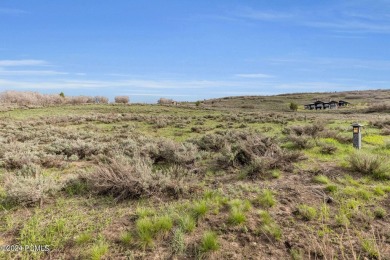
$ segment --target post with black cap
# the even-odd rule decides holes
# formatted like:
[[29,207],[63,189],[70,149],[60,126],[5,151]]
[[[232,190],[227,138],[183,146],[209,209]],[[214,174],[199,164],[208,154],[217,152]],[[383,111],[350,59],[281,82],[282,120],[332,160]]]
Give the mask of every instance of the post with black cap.
[[353,147],[355,147],[357,149],[361,149],[361,132],[363,125],[362,125],[358,123],[354,123],[352,124],[353,130]]

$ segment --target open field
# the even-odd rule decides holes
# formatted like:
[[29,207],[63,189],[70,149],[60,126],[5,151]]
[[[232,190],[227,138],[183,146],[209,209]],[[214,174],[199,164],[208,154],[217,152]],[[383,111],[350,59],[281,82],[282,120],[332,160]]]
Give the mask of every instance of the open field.
[[[317,111],[288,111],[288,102],[296,102],[301,105],[319,95],[307,94],[262,97],[263,103],[254,97],[208,100],[199,104],[187,103],[176,106],[144,105],[116,105],[102,104],[57,106],[29,109],[7,108],[0,112],[0,245],[49,246],[50,251],[26,250],[10,252],[0,251],[0,259],[313,259],[390,259],[390,115],[386,109],[370,110],[379,97],[388,97],[390,91],[356,93],[354,101],[348,92],[332,98],[350,100],[353,106],[337,110]],[[352,130],[350,125],[354,122],[363,123],[363,148],[358,153],[352,146]]]

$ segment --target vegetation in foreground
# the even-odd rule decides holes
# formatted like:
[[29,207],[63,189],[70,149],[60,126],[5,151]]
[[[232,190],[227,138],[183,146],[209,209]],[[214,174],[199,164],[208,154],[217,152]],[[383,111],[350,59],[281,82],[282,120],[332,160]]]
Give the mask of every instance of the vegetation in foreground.
[[[367,113],[367,109],[353,107],[336,111],[290,111],[291,96],[286,96],[285,103],[286,112],[280,113],[271,109],[255,110],[250,108],[208,107],[208,100],[196,106],[116,105],[97,104],[9,110],[0,114],[0,245],[49,245],[50,251],[0,251],[0,258],[5,259],[146,259],[191,258],[232,259],[244,257],[258,259],[362,259],[390,259],[390,165],[390,136],[385,129],[390,129],[390,116],[385,113]],[[364,123],[362,152],[352,149],[350,124],[356,121]]]

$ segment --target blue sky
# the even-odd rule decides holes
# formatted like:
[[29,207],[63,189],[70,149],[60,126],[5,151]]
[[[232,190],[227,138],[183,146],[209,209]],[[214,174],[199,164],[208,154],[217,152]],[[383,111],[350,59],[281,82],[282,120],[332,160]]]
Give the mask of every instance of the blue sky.
[[336,91],[390,88],[390,0],[317,1],[309,0],[294,1],[288,0],[258,1],[201,0],[197,1],[175,0],[115,0],[111,1],[91,0],[76,1],[10,0],[0,0],[0,90],[26,90],[47,93],[58,93],[62,91],[67,95],[103,95],[112,98],[116,95],[128,95],[133,102],[154,102],[161,97],[190,101],[209,98],[243,95],[266,95],[283,93]]

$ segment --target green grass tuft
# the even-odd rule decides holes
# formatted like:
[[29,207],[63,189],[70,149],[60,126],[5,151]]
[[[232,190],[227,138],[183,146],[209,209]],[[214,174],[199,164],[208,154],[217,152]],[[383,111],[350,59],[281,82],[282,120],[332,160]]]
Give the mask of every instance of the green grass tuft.
[[268,208],[274,206],[276,204],[276,200],[275,199],[272,191],[267,189],[263,191],[262,194],[260,194],[258,198],[258,202],[259,202],[261,206]]
[[298,214],[304,218],[302,219],[309,221],[314,219],[317,215],[317,210],[313,207],[307,206],[309,205],[302,204],[298,206]]
[[203,236],[201,242],[200,246],[200,250],[202,253],[206,253],[211,251],[215,251],[219,249],[220,245],[219,244],[217,235],[214,232],[210,231],[206,231]]

